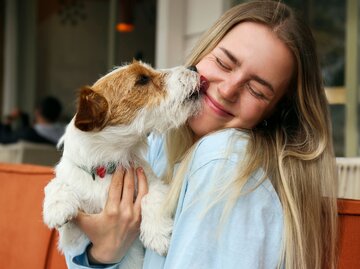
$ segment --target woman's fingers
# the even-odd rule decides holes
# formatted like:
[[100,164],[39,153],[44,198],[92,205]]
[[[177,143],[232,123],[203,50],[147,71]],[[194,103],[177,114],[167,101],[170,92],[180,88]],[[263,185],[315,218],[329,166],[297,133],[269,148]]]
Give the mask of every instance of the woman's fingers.
[[137,210],[140,210],[141,206],[141,201],[144,195],[146,195],[148,191],[148,186],[146,176],[143,169],[139,167],[139,168],[136,169],[136,173],[138,181],[138,191],[134,206]]
[[134,199],[135,185],[135,181],[134,168],[132,167],[127,170],[126,170],[124,178],[124,183],[121,202],[130,203],[132,204]]
[[[135,210],[136,214],[140,214],[141,204],[141,200],[148,191],[148,186],[146,176],[142,168],[138,167],[136,170],[132,167],[126,170],[122,167],[119,167],[115,172],[113,176],[110,184],[108,198],[105,207],[105,212],[111,215],[115,215],[119,213],[128,213]],[[88,216],[83,215],[79,217],[79,221],[88,221]],[[137,192],[136,194],[136,182],[135,178],[137,178]]]
[[118,167],[112,177],[109,189],[107,202],[105,207],[110,206],[118,206],[122,198],[123,188],[124,183],[125,169],[122,167]]
[[[138,237],[141,218],[141,198],[147,193],[147,184],[145,175],[142,170],[138,168],[135,173],[133,166],[127,170],[119,166],[113,175],[109,186],[108,197],[104,210],[96,214],[87,214],[83,212],[79,212],[74,221],[88,237],[92,243],[91,254],[96,260],[108,263],[113,263],[119,261],[125,254],[129,247],[137,236]],[[136,176],[138,180],[138,194],[134,202],[136,185]]]

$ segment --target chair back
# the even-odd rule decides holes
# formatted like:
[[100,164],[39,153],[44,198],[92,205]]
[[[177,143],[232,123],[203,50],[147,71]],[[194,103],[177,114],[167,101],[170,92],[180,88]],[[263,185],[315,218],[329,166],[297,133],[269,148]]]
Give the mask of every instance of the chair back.
[[338,199],[338,208],[340,228],[339,249],[339,258],[338,269],[360,269],[360,200]]
[[20,164],[8,164],[0,163],[0,236],[1,240],[0,249],[0,268],[15,269],[21,268],[34,269],[66,269],[65,258],[57,251],[57,234],[55,230],[50,230],[43,224],[42,217],[42,205],[44,197],[44,187],[54,175],[53,169],[49,167]]

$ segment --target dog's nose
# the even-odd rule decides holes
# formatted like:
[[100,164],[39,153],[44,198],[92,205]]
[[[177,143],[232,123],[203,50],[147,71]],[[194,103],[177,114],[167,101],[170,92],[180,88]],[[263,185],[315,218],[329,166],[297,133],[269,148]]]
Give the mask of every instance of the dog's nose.
[[188,69],[195,72],[198,72],[197,68],[195,67],[197,66],[189,66]]

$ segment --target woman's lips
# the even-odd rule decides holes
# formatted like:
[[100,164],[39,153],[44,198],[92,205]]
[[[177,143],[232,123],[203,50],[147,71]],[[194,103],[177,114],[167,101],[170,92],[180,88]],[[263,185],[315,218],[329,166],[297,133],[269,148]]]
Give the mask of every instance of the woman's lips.
[[205,103],[206,102],[211,109],[217,114],[223,117],[229,117],[229,116],[233,117],[234,115],[229,112],[225,110],[225,108],[210,96],[206,94],[204,96]]
[[234,115],[225,110],[225,108],[214,99],[208,95],[207,96],[206,92],[209,87],[209,82],[207,78],[202,75],[200,77],[200,92],[203,93],[205,102],[210,106],[215,113],[223,117],[227,117],[231,116],[233,117]]
[[207,90],[209,86],[209,82],[208,82],[207,78],[201,75],[200,78],[200,91],[201,93],[205,93]]

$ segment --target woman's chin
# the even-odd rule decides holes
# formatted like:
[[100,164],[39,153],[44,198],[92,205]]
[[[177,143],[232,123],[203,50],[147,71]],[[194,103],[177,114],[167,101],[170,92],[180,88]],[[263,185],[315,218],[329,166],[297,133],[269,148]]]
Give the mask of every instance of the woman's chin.
[[214,131],[221,129],[221,126],[219,126],[210,119],[206,118],[206,115],[200,113],[200,114],[190,118],[188,121],[189,126],[194,133],[197,139],[198,139]]

